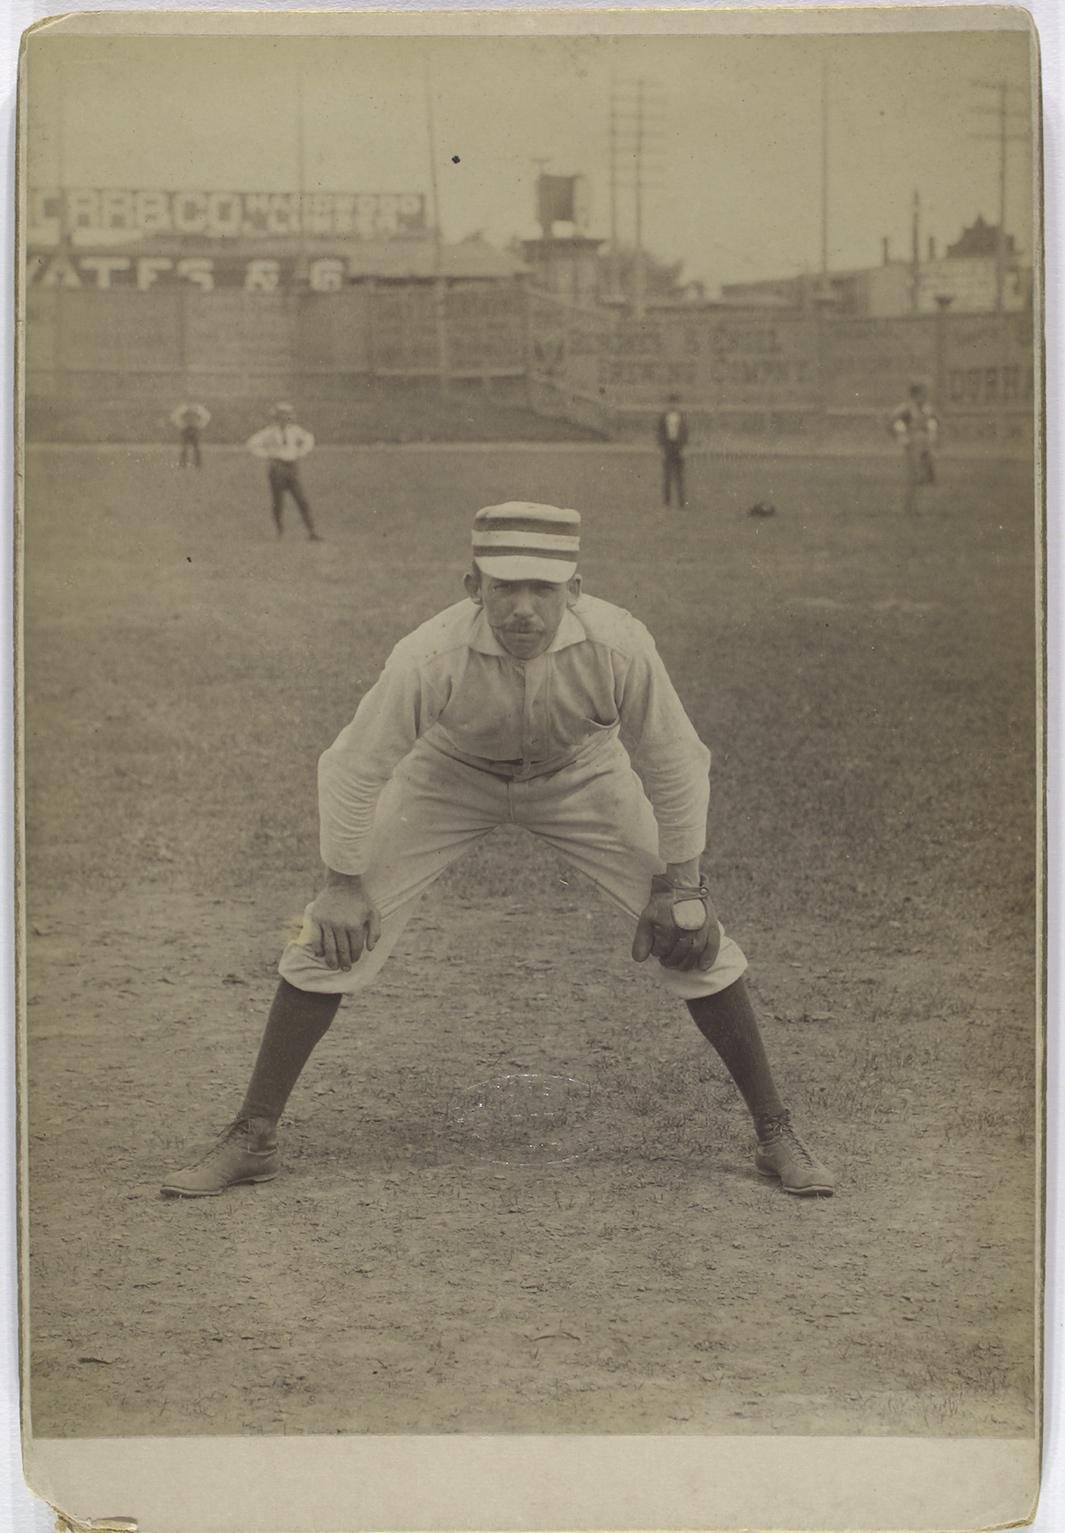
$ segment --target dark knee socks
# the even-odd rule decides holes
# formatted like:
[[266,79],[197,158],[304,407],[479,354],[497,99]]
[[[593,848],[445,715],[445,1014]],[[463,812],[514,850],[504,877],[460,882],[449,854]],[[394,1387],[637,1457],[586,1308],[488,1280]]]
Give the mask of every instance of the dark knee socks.
[[239,1114],[241,1118],[278,1119],[312,1051],[331,1025],[341,1000],[339,994],[324,994],[301,991],[282,979],[270,1010],[251,1079]]
[[[339,1007],[341,995],[304,992],[281,979],[271,1009],[239,1117],[279,1118],[297,1081],[314,1048],[329,1029]],[[725,1064],[756,1123],[784,1115],[785,1109],[778,1094],[745,982],[741,978],[721,992],[686,1003],[694,1022]]]
[[718,1053],[733,1079],[757,1125],[762,1121],[784,1116],[785,1109],[777,1092],[757,1021],[744,980],[740,979],[718,993],[687,1002],[688,1008],[699,1030]]

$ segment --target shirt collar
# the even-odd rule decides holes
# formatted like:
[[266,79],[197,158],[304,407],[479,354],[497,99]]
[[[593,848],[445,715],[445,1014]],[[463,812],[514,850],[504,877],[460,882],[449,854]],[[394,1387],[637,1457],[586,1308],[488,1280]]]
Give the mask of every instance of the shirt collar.
[[[469,647],[480,653],[514,658],[499,642],[488,623],[483,608],[478,608],[470,632]],[[587,637],[586,630],[573,609],[567,606],[558,630],[546,654],[550,654],[584,641]]]

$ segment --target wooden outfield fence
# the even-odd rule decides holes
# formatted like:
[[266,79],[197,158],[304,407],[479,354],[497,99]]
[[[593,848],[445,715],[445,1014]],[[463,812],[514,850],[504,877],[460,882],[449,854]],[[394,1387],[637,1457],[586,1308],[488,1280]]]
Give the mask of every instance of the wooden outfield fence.
[[523,383],[526,405],[616,438],[644,434],[669,392],[680,392],[698,438],[820,446],[879,441],[886,415],[916,377],[927,381],[952,443],[1014,452],[1031,450],[1035,377],[1032,314],[940,314],[872,319],[778,310],[677,307],[654,309],[640,322],[622,308],[571,304],[519,283],[384,283],[371,281],[333,293],[254,294],[179,288],[101,290],[29,289],[25,352],[29,433],[75,404],[88,422],[96,400],[158,409],[180,397],[262,400],[281,393],[341,400],[348,389],[383,379],[425,380],[445,390],[454,382]]

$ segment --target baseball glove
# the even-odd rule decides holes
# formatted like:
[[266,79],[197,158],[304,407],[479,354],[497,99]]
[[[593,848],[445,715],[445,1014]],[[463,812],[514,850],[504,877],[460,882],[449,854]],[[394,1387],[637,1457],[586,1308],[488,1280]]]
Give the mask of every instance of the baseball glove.
[[685,970],[698,969],[705,971],[711,968],[716,958],[720,940],[718,923],[710,903],[707,882],[702,878],[697,886],[677,886],[665,875],[655,875],[652,879],[650,899],[640,915],[632,947],[632,957],[640,963],[653,954],[665,967]]

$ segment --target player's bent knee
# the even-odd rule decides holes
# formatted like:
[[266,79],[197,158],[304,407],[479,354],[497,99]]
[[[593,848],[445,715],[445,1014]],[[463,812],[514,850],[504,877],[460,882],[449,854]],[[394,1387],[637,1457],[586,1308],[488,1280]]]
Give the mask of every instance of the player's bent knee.
[[300,940],[287,944],[282,953],[278,966],[280,976],[298,989],[320,993],[347,994],[366,987],[376,976],[387,960],[391,944],[382,945],[379,939],[374,950],[364,949],[347,968],[337,965],[331,967],[326,957],[315,952],[313,946],[304,939],[305,933],[300,933]]
[[693,1000],[725,990],[746,972],[747,960],[739,945],[722,930],[718,951],[710,968],[704,971],[698,968],[687,970],[669,969],[661,965],[654,965],[667,988],[682,1000]]

